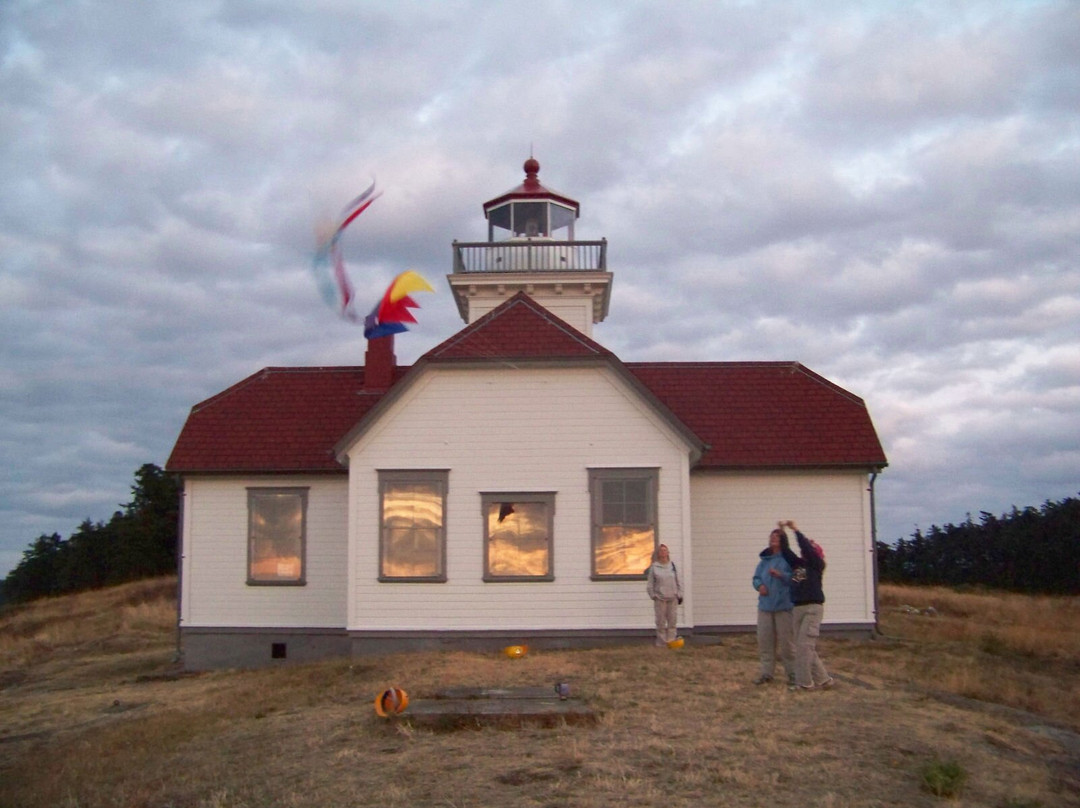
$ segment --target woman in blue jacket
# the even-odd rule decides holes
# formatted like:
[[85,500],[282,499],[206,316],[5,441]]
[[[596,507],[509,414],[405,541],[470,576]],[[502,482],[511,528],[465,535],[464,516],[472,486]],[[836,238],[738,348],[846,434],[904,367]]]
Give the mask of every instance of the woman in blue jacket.
[[781,550],[783,531],[775,528],[769,536],[769,545],[761,553],[752,581],[754,588],[758,593],[757,636],[760,664],[760,674],[753,682],[758,685],[772,682],[778,650],[789,684],[794,683],[794,644],[792,624],[792,613],[793,605],[790,595],[790,582],[792,571]]

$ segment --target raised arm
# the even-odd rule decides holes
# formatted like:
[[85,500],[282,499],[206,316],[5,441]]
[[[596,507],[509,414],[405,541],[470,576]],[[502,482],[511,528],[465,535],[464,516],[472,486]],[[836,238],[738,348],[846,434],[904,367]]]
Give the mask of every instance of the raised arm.
[[805,535],[796,530],[796,538],[798,542],[805,566],[820,570],[823,570],[825,565],[823,560],[814,549]]
[[[801,559],[792,551],[786,531],[782,531],[781,542],[781,553],[784,558],[792,569],[801,564]],[[781,523],[782,528],[785,523]]]

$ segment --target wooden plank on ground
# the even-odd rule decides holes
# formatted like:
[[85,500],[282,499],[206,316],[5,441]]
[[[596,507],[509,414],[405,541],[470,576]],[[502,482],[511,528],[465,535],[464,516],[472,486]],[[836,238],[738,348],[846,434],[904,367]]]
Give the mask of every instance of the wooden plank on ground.
[[595,724],[602,714],[577,699],[560,700],[552,694],[549,698],[438,698],[412,701],[398,719],[413,726],[445,731],[474,727],[558,726],[564,724]]
[[448,688],[434,694],[434,699],[547,699],[556,698],[554,684],[550,686],[538,686],[507,688],[479,687],[469,687],[465,686]]

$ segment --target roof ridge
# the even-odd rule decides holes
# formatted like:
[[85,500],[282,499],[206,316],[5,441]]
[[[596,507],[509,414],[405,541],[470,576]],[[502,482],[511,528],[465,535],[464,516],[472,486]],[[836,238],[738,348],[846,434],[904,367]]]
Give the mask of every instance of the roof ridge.
[[864,399],[836,383],[831,381],[798,362],[795,369],[811,380],[849,399],[854,403],[858,403],[865,408],[866,404]]
[[265,366],[216,394],[193,405],[191,409],[192,413],[198,412],[213,404],[217,403],[256,382],[263,379],[272,374],[314,372],[356,372],[364,370],[364,366]]
[[262,368],[260,372],[295,372],[318,371],[350,371],[363,370],[365,365],[338,365],[334,366],[324,365],[315,365],[313,366],[269,366]]
[[257,378],[265,375],[268,368],[264,367],[237,382],[218,393],[193,405],[191,409],[192,414],[199,412],[207,407],[224,399],[252,384]]
[[641,367],[651,366],[676,367],[700,366],[711,367],[732,367],[736,366],[747,367],[759,366],[796,367],[802,364],[794,360],[703,360],[699,361],[689,360],[647,360],[643,361],[623,361],[626,366]]
[[581,332],[540,304],[523,291],[520,291],[502,303],[424,354],[420,360],[434,360],[464,341],[473,337],[518,306],[523,306],[564,335],[595,354],[600,356],[615,355],[610,350]]

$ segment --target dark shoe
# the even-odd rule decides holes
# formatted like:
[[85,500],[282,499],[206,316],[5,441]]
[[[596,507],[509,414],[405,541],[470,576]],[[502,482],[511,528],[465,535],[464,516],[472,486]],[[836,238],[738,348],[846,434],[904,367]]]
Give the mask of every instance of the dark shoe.
[[758,685],[762,685],[771,682],[773,677],[761,675],[753,681],[753,684]]

